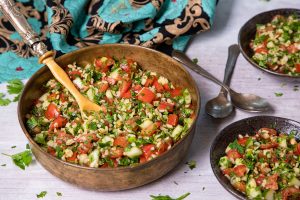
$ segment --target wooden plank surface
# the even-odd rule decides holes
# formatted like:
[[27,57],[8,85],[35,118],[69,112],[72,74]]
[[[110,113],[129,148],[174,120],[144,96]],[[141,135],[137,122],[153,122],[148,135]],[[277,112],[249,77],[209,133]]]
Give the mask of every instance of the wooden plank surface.
[[[13,200],[20,199],[25,200],[36,199],[36,195],[42,191],[49,192],[44,199],[57,199],[74,200],[79,199],[96,200],[103,199],[107,200],[150,199],[149,195],[167,194],[176,197],[188,192],[192,194],[186,199],[191,200],[201,199],[206,200],[227,200],[234,199],[217,181],[212,172],[209,160],[209,151],[212,141],[218,132],[228,124],[240,119],[256,115],[237,110],[229,117],[223,120],[216,120],[206,115],[203,109],[207,100],[215,96],[219,92],[219,87],[199,76],[192,73],[200,89],[202,98],[202,107],[201,114],[197,124],[197,132],[187,158],[176,168],[161,179],[142,187],[126,191],[116,192],[98,192],[81,189],[60,180],[41,167],[39,163],[35,162],[24,171],[20,170],[11,162],[10,158],[0,155],[0,164],[6,164],[5,168],[0,165],[0,200]],[[222,80],[224,67],[226,62],[228,46],[236,42],[239,29],[249,18],[262,11],[285,7],[300,8],[299,0],[272,0],[268,2],[261,0],[221,0],[217,8],[214,26],[210,32],[203,33],[195,37],[187,52],[191,58],[198,58],[200,65]],[[248,64],[244,58],[240,56],[237,63],[231,86],[238,91],[258,94],[268,99],[275,108],[274,112],[265,114],[300,120],[300,91],[293,91],[294,85],[300,85],[300,80],[281,78],[266,74]],[[14,103],[6,107],[0,107],[0,122],[1,126],[0,137],[0,153],[15,153],[24,150],[27,141],[18,124],[16,111],[18,105]],[[190,160],[197,160],[197,167],[191,171],[184,163]],[[283,97],[276,97],[274,92],[283,92]],[[0,92],[5,90],[5,84],[0,84]],[[63,196],[58,198],[55,192],[61,192]],[[14,145],[18,146],[14,150],[10,147]]]

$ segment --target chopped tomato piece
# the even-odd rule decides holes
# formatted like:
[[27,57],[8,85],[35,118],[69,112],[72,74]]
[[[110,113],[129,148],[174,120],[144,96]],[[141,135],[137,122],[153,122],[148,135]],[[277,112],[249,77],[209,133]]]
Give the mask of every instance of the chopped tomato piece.
[[235,167],[234,166],[233,171],[236,175],[236,176],[241,177],[245,175],[247,171],[247,167],[244,165],[239,165]]
[[172,97],[176,97],[181,95],[182,89],[180,88],[176,88],[172,90],[171,89],[170,93]]
[[87,141],[86,142],[80,143],[77,149],[80,154],[86,154],[92,149],[93,145],[91,142]]
[[110,157],[113,158],[118,158],[122,157],[124,152],[124,148],[120,147],[115,148],[117,149],[111,149],[110,152]]
[[170,139],[166,141],[163,141],[159,144],[157,154],[160,155],[168,150],[169,146],[173,145],[172,144],[172,140]]
[[255,179],[257,185],[261,185],[262,184],[264,179],[265,179],[265,175],[261,174]]
[[277,190],[278,190],[278,183],[277,185],[278,174],[274,174],[272,175],[267,178],[267,181],[265,187],[266,189]]
[[133,96],[132,95],[130,90],[126,92],[122,95],[122,98],[125,98],[129,99]]
[[298,156],[300,155],[300,143],[298,143],[295,148],[294,150],[294,154]]
[[268,51],[266,47],[261,47],[256,49],[255,48],[255,53],[266,54],[268,53]]
[[242,138],[238,138],[238,143],[243,146],[245,146],[247,141],[249,137],[244,137]]
[[52,156],[56,156],[56,152],[54,148],[49,146],[47,148],[47,152],[51,154]]
[[53,94],[48,95],[47,99],[50,101],[53,101],[57,99],[55,98],[59,95],[55,93],[51,93]]
[[116,84],[117,80],[113,78],[108,77],[104,77],[103,80],[107,81],[109,84],[114,85]]
[[49,130],[51,131],[55,129],[53,128],[59,128],[63,127],[67,124],[68,120],[65,118],[61,116],[58,116],[50,125],[50,126]]
[[49,120],[53,119],[59,116],[60,113],[56,105],[52,103],[50,103],[47,108],[46,112],[45,113],[45,117]]
[[109,84],[106,82],[102,82],[99,86],[99,92],[107,92],[105,91],[109,88]]
[[153,83],[154,87],[155,87],[156,91],[160,93],[164,91],[164,89],[163,85],[162,85],[159,83],[157,78],[155,76],[155,79]]
[[127,138],[124,136],[119,136],[115,138],[114,141],[113,145],[115,146],[119,146],[124,148],[127,147],[128,143]]
[[298,64],[295,64],[295,69],[296,67],[295,71],[296,73],[300,73],[300,63],[296,63]]
[[222,174],[230,176],[231,174],[232,172],[233,174],[233,168],[227,168],[221,171],[224,173]]
[[158,129],[162,124],[162,122],[160,121],[159,121],[155,122],[155,123]]
[[155,78],[154,76],[149,76],[146,81],[144,85],[145,87],[149,87],[152,86],[153,82],[154,82]]
[[174,114],[170,114],[168,117],[168,119],[167,123],[173,126],[176,126],[178,123],[178,115]]
[[147,161],[144,155],[141,155],[139,161],[139,163],[145,163]]
[[133,91],[138,92],[140,92],[142,88],[142,86],[140,85],[136,85],[132,87]]
[[131,85],[131,81],[129,81],[123,80],[119,90],[120,90],[120,97],[124,97],[124,95],[129,89]]
[[149,88],[143,87],[141,91],[138,94],[138,99],[143,102],[148,103],[152,103],[152,102],[155,98],[156,97],[155,93],[152,92]]
[[282,195],[282,200],[288,200],[288,196],[289,197],[295,194],[299,194],[300,193],[300,189],[298,189],[294,187],[288,187],[284,189],[283,189],[281,193]]
[[243,156],[235,149],[230,149],[227,153],[228,158],[231,159],[236,160],[234,159],[240,158]]
[[293,44],[289,46],[288,45],[287,49],[289,53],[294,53],[298,52],[299,49],[297,48],[295,44]]
[[77,158],[78,153],[77,152],[73,152],[72,156],[67,158],[66,160],[70,162],[75,162],[75,161]]
[[64,93],[60,93],[59,97],[62,103],[66,102],[68,99],[68,98]]
[[110,69],[110,65],[111,67],[114,63],[114,60],[110,57],[103,57],[100,59],[96,59],[95,62],[95,69],[97,70],[105,73],[109,71]]
[[268,134],[271,136],[276,136],[277,135],[277,131],[275,129],[267,128],[261,128],[261,130],[260,128],[258,132],[261,134],[267,133]]
[[76,70],[71,70],[73,71],[69,70],[68,72],[69,76],[72,80],[76,78],[76,77],[80,77],[82,73],[80,71]]
[[260,149],[264,150],[265,149],[276,148],[280,145],[279,144],[275,142],[271,142],[266,144],[261,144],[260,147]]
[[158,128],[156,123],[153,123],[153,124],[144,129],[142,129],[141,134],[142,135],[147,136],[151,136],[156,132]]
[[173,112],[174,104],[171,104],[167,102],[161,102],[158,107],[159,112],[160,111],[163,111],[167,110],[169,112]]
[[146,160],[148,160],[154,152],[155,151],[155,147],[154,144],[148,144],[146,145],[145,145],[142,147],[143,155],[144,156]]
[[170,91],[171,89],[168,83],[166,84],[163,85],[163,86],[166,91]]
[[242,181],[238,182],[235,182],[233,185],[236,189],[240,191],[245,193],[246,191],[246,186],[245,182],[240,182]]

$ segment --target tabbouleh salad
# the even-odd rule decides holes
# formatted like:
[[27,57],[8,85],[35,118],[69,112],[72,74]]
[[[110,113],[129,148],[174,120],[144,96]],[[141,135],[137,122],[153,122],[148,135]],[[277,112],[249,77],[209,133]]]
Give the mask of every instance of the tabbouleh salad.
[[35,141],[50,154],[64,161],[96,168],[130,166],[146,162],[166,152],[181,138],[186,134],[195,118],[195,113],[190,92],[185,88],[176,87],[168,79],[154,72],[142,70],[134,60],[124,58],[119,60],[106,56],[95,59],[94,64],[83,67],[73,64],[68,65],[67,72],[73,82],[83,95],[87,96],[90,100],[102,106],[102,111],[90,113],[86,117],[82,118],[79,107],[72,95],[58,82],[54,79],[49,80],[46,85],[46,91],[40,98],[35,101],[31,113],[27,114],[27,126]]
[[291,76],[300,76],[300,19],[296,15],[292,15],[285,17],[280,15],[276,15],[271,22],[263,25],[258,23],[257,27],[255,39],[251,41],[250,46],[254,53],[252,58],[260,67],[268,69],[277,72],[290,75]]

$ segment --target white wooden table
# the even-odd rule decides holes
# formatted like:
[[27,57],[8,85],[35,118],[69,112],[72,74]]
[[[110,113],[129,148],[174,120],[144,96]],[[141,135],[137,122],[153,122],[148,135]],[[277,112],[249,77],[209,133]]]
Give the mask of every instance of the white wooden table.
[[[234,199],[217,181],[210,167],[209,154],[210,145],[218,132],[227,125],[237,120],[256,115],[237,110],[229,117],[223,120],[216,120],[206,115],[203,108],[207,100],[215,96],[219,92],[219,87],[199,76],[193,73],[201,92],[202,102],[201,115],[198,121],[196,134],[187,158],[178,167],[162,178],[145,186],[130,190],[118,192],[98,192],[81,189],[64,182],[53,176],[36,162],[31,165],[24,171],[19,169],[11,162],[10,158],[0,155],[0,165],[6,163],[6,167],[0,166],[0,200],[36,199],[36,195],[42,191],[48,192],[44,199],[59,199],[74,200],[78,199],[97,200],[103,199],[108,200],[143,199],[150,199],[149,195],[167,194],[173,197],[177,197],[187,192],[192,193],[187,199],[200,199],[207,200],[220,199],[225,200]],[[226,61],[228,46],[236,42],[239,29],[250,17],[262,11],[285,7],[300,8],[300,0],[272,0],[268,2],[261,0],[221,0],[217,8],[214,26],[210,32],[204,33],[196,37],[188,49],[188,55],[192,58],[198,58],[199,64],[219,78],[223,79],[223,72]],[[300,85],[300,80],[286,79],[277,77],[266,74],[248,64],[244,58],[240,56],[233,76],[232,87],[239,91],[253,93],[266,97],[275,107],[275,112],[266,114],[284,117],[300,121],[300,91],[293,91],[294,85]],[[0,153],[16,153],[24,150],[27,142],[18,124],[17,115],[17,104],[14,103],[6,107],[0,107]],[[191,171],[184,163],[190,160],[197,160],[197,167]],[[5,91],[6,84],[1,84],[0,92]],[[284,96],[276,97],[274,92],[282,92]],[[63,197],[57,197],[56,192],[61,192]],[[18,146],[14,150],[10,147],[14,145]]]

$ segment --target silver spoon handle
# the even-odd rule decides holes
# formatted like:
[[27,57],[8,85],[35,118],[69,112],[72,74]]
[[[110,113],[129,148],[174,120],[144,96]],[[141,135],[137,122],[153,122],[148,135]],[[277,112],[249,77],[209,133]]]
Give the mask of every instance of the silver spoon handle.
[[44,55],[47,51],[47,48],[45,44],[41,41],[39,37],[32,28],[27,21],[25,17],[21,13],[13,0],[0,0],[0,8],[1,12],[5,15],[10,22],[23,39],[23,41],[33,49],[34,53],[40,56]]
[[231,92],[230,88],[226,85],[221,82],[221,81],[216,78],[211,74],[202,68],[198,65],[196,64],[188,57],[183,53],[179,51],[175,50],[173,50],[172,55],[173,58],[189,68],[200,75],[201,75],[206,78],[209,79],[217,84],[221,86],[229,93]]
[[238,55],[239,57],[240,51],[239,46],[236,44],[232,44],[228,49],[228,56],[225,70],[223,83],[226,85],[229,85],[230,83],[231,78],[237,61]]

